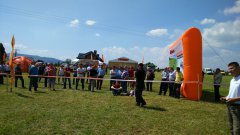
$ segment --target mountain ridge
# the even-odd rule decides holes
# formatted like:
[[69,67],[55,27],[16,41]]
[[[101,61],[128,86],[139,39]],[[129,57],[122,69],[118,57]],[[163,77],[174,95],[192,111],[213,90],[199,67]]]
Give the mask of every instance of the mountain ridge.
[[[35,61],[40,60],[45,62],[46,63],[59,63],[63,62],[63,61],[56,58],[48,57],[44,57],[36,55],[24,54],[17,54],[16,58],[18,56],[24,56],[29,58]],[[10,56],[10,53],[8,53],[7,56]]]

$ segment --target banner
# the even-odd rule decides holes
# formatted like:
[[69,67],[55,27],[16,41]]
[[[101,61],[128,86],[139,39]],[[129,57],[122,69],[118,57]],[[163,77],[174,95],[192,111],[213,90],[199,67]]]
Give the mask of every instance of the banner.
[[176,67],[180,67],[180,69],[183,73],[183,51],[182,40],[177,40],[177,42],[174,42],[172,46],[170,47],[169,62],[169,66],[174,68],[176,71]]

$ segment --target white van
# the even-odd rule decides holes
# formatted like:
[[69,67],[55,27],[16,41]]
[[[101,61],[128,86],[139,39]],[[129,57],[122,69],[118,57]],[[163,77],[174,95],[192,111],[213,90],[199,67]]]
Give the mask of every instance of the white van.
[[204,73],[210,75],[212,75],[214,73],[212,69],[210,68],[204,68]]

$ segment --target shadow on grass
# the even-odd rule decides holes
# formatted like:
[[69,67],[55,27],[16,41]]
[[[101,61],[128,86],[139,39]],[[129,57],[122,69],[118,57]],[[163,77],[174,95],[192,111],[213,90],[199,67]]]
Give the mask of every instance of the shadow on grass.
[[34,92],[37,93],[41,93],[46,94],[46,92],[42,91],[38,91],[40,90]]
[[220,103],[224,104],[224,102],[215,102],[215,97],[214,92],[209,89],[203,89],[202,94],[201,101],[215,103]]
[[17,96],[25,98],[34,99],[33,97],[21,94],[22,93],[17,93],[16,92]]
[[166,109],[158,107],[150,106],[143,106],[144,109],[154,110],[159,111],[168,111]]

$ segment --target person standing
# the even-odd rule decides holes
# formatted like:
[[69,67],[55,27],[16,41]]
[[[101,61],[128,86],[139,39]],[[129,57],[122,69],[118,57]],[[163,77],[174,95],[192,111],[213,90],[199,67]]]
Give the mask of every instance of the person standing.
[[165,96],[168,88],[168,82],[165,81],[168,81],[169,75],[168,68],[166,67],[162,72],[161,77],[162,75],[162,82],[161,80],[159,95],[163,94],[162,93],[163,90],[164,92],[164,94]]
[[106,71],[105,73],[105,68],[104,70],[101,64],[100,67],[98,69],[98,77],[99,79],[97,81],[97,90],[101,90],[103,80],[101,79],[104,78]]
[[77,67],[78,69],[77,65],[73,65],[73,81],[72,85],[75,85],[77,74]]
[[71,75],[71,70],[69,66],[70,65],[66,65],[66,68],[64,70],[64,78],[65,76],[64,81],[64,85],[63,89],[66,89],[66,84],[68,79],[69,86],[69,89],[71,89],[71,80],[70,75],[71,77],[70,73]]
[[[134,70],[133,66],[131,66],[128,71],[129,77],[130,80],[134,80],[134,74],[135,70]],[[129,81],[130,89],[133,90],[134,90],[134,88],[135,82],[133,81]]]
[[0,64],[0,84],[4,84],[4,77],[5,69],[4,62],[3,62],[1,63]]
[[217,68],[213,76],[214,82],[214,89],[215,101],[218,102],[220,101],[220,97],[219,90],[221,83],[222,79],[222,75],[219,68]]
[[15,87],[17,87],[17,83],[19,78],[21,80],[22,88],[26,88],[24,85],[24,80],[22,76],[22,70],[20,64],[21,63],[17,63],[16,67],[15,68]]
[[79,63],[79,68],[77,68],[77,73],[76,86],[76,91],[78,88],[79,80],[81,80],[82,88],[83,91],[84,89],[84,82],[85,80],[84,79],[86,71],[86,70],[81,63],[80,65]]
[[143,68],[143,64],[141,62],[139,65],[138,63],[138,68],[136,72],[135,73],[136,82],[135,91],[136,102],[137,104],[135,105],[139,106],[143,106],[147,104],[146,103],[142,96],[142,92],[144,88],[144,82],[146,74],[146,73]]
[[183,74],[181,72],[179,67],[177,67],[176,72],[176,77],[174,87],[174,97],[176,98],[180,98],[180,92],[181,86],[183,79]]
[[97,78],[97,73],[98,75],[97,70],[97,66],[95,65],[93,65],[91,70],[89,72],[91,73],[89,74],[90,78],[89,80],[90,82],[88,86],[88,90],[92,90],[90,91],[94,92],[94,89],[96,85],[96,79],[94,78]]
[[48,85],[50,90],[54,90],[55,92],[55,87],[56,73],[56,68],[52,65],[54,64],[50,63],[47,68],[48,76]]
[[169,96],[174,97],[173,90],[174,92],[174,82],[176,77],[175,73],[173,69],[173,67],[169,67],[169,84],[168,82],[169,88]]
[[30,92],[31,90],[33,85],[34,89],[34,91],[37,91],[38,85],[38,65],[36,62],[34,66],[33,64],[30,68],[29,73],[30,77],[29,75],[30,78],[29,89]]
[[[146,80],[153,81],[155,77],[154,71],[150,68],[148,68],[147,72],[147,76]],[[152,91],[152,82],[148,82],[146,83],[147,87],[147,91]]]
[[49,66],[49,63],[47,63],[43,65],[44,69],[44,83],[45,89],[47,87],[47,83],[48,77],[47,67]]
[[60,84],[60,80],[62,80],[62,83],[61,84],[65,83],[64,82],[64,68],[63,67],[65,66],[61,65],[58,71],[58,84]]
[[239,135],[240,133],[240,67],[238,62],[232,62],[228,64],[228,70],[231,74],[233,77],[230,82],[229,92],[227,96],[225,97],[221,97],[221,101],[222,100],[226,101],[227,104],[228,114],[229,119],[230,131],[232,135]]
[[45,66],[44,68],[43,63],[39,63],[39,69],[38,67],[39,71],[38,73],[39,77],[39,82],[40,82],[42,77],[44,74]]
[[128,75],[129,77],[128,73],[128,69],[126,65],[123,69],[122,73],[121,71],[121,76],[122,82],[121,80],[121,85],[123,89],[123,92],[126,93],[127,93],[127,81],[125,80],[128,80]]
[[[117,73],[118,71],[114,65],[110,71],[110,79],[117,79]],[[115,84],[115,80],[110,80],[110,89],[111,91],[111,87],[114,82]]]

